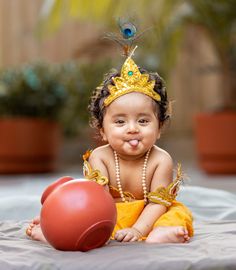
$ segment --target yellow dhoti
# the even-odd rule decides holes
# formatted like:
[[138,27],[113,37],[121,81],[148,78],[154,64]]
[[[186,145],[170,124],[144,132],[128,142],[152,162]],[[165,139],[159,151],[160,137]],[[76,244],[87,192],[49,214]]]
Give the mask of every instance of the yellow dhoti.
[[[153,227],[164,226],[183,226],[188,230],[189,236],[193,236],[193,224],[192,226],[193,220],[192,215],[189,209],[181,203],[177,201],[173,201],[172,205],[168,208],[167,212],[160,217],[154,224]],[[134,200],[136,201],[126,202],[127,203],[120,202],[116,203],[117,213],[117,222],[114,229],[112,235],[112,239],[116,231],[119,230],[130,227],[132,227],[140,215],[143,210],[145,206],[144,200]]]
[[[193,236],[193,220],[192,215],[189,209],[181,203],[175,200],[176,195],[180,185],[182,181],[182,176],[181,165],[178,165],[176,178],[168,187],[164,187],[160,186],[154,192],[150,192],[147,197],[149,202],[159,203],[168,206],[167,212],[157,219],[153,226],[153,227],[164,226],[182,226],[187,229],[190,237]],[[139,217],[143,210],[145,206],[144,200],[135,200],[128,202],[120,202],[116,203],[117,213],[117,222],[113,231],[111,238],[114,238],[116,231],[126,228],[132,227]],[[88,150],[83,157],[84,161],[84,165],[83,169],[85,178],[95,181],[102,185],[106,185],[110,183],[106,176],[102,176],[100,170],[93,170],[91,166],[87,160],[92,152]],[[119,197],[120,193],[118,189],[113,187],[109,185],[111,195],[115,198]],[[129,197],[134,198],[128,191],[123,193]],[[145,237],[141,238],[145,240]]]

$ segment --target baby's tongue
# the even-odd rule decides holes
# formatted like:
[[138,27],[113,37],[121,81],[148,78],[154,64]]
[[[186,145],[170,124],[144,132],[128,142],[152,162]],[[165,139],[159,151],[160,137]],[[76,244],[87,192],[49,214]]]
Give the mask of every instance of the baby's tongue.
[[135,140],[130,140],[129,143],[131,146],[137,146],[139,142],[138,140],[134,139]]

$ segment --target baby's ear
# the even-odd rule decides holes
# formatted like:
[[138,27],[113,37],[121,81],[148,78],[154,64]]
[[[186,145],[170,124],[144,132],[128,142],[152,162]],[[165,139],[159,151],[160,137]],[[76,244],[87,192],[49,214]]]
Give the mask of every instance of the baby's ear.
[[162,124],[159,123],[159,126],[156,140],[159,140],[161,136],[162,128]]
[[104,130],[102,127],[99,131],[102,138],[102,140],[106,142],[107,140],[107,138],[104,132]]

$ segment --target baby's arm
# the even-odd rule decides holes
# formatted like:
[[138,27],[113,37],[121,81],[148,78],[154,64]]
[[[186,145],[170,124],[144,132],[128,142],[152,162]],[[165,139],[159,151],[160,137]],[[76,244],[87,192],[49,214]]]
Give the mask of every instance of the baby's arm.
[[[158,218],[166,212],[167,208],[163,205],[159,204],[149,203],[144,209],[140,216],[133,226],[133,227],[118,231],[115,237],[118,241],[137,241],[141,235],[146,237],[150,232],[154,224]],[[161,156],[161,161],[158,165],[155,171],[151,182],[151,186],[150,191],[154,191],[160,186],[166,187],[172,182],[173,178],[173,163],[171,157],[165,152],[161,152],[162,158]]]
[[[101,155],[102,157],[102,149],[95,149],[91,154],[89,157],[89,162],[92,168],[97,169],[101,172],[101,175],[107,177],[108,179],[108,172],[106,167],[103,161],[102,160]],[[109,192],[109,188],[107,184],[105,187]]]

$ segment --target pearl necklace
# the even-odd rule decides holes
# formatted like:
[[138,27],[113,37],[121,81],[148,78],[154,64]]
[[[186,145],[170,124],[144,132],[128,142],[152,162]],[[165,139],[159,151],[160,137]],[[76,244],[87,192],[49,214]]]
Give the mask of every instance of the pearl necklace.
[[[119,193],[120,193],[120,196],[123,202],[127,202],[125,198],[125,197],[124,193],[122,189],[120,177],[120,173],[119,158],[116,151],[114,150],[115,165],[116,175],[116,181]],[[147,195],[146,178],[146,174],[147,164],[149,156],[151,149],[151,147],[147,152],[145,156],[145,157],[142,170],[142,180],[141,180],[144,196],[144,201],[146,204],[147,200]]]

